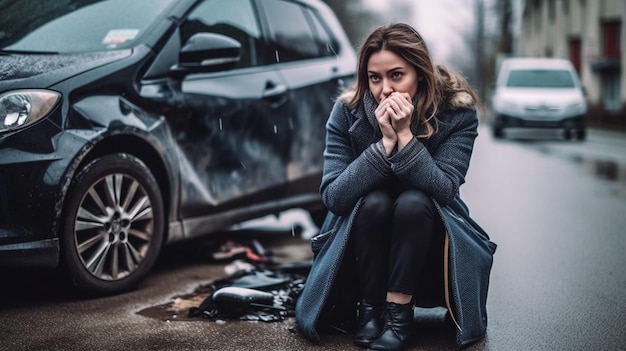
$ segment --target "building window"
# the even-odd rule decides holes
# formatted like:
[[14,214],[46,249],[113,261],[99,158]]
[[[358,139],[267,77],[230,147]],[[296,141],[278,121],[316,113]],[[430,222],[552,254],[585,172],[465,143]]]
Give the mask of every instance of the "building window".
[[602,24],[602,45],[602,58],[596,64],[600,71],[601,77],[601,91],[604,107],[607,111],[618,111],[621,107],[621,91],[620,87],[621,83],[620,61],[621,57],[621,21],[604,21]]
[[621,98],[620,85],[621,75],[619,72],[609,71],[603,71],[601,74],[601,91],[604,108],[608,111],[618,111],[621,107]]
[[535,21],[534,28],[536,29],[536,33],[541,33],[542,15],[541,8],[540,8],[532,15],[534,18],[534,23]]
[[582,52],[581,41],[580,37],[574,37],[569,39],[569,58],[576,70],[579,75],[581,74],[581,60]]
[[620,45],[621,39],[621,21],[607,21],[602,24],[603,30],[603,54],[606,59],[619,59],[621,56],[621,49]]

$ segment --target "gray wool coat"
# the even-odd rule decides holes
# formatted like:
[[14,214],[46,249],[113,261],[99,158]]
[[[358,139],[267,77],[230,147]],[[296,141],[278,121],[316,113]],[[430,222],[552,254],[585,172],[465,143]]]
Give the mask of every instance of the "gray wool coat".
[[[335,103],[327,124],[326,148],[324,154],[324,170],[320,191],[329,213],[318,234],[311,239],[314,260],[304,288],[296,303],[296,318],[299,329],[305,337],[316,343],[321,342],[320,331],[333,324],[337,328],[344,320],[348,323],[355,318],[356,300],[353,277],[347,247],[353,222],[363,196],[382,183],[392,173],[407,187],[421,189],[433,199],[445,226],[444,268],[445,298],[449,314],[456,327],[456,340],[459,345],[467,345],[484,337],[487,324],[486,302],[490,273],[496,246],[482,228],[470,218],[468,209],[459,196],[459,187],[463,184],[469,165],[474,141],[477,136],[478,119],[471,97],[465,93],[453,93],[439,108],[437,132],[428,139],[415,138],[401,150],[387,157],[381,142],[382,136],[374,115],[376,101],[368,93],[362,106],[351,110],[340,100]],[[411,125],[414,135],[420,134],[419,126]]]

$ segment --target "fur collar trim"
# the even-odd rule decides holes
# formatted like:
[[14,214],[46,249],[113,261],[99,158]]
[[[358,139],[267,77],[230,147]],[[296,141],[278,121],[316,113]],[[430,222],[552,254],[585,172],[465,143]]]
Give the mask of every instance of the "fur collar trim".
[[445,109],[455,110],[462,109],[475,109],[477,103],[471,93],[472,89],[466,79],[459,74],[448,69],[443,66],[437,66],[437,83],[440,89],[442,96],[442,107]]

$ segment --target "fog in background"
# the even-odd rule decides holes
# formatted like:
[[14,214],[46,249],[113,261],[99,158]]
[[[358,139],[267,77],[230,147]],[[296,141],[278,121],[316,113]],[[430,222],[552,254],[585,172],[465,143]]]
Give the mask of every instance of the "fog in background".
[[452,67],[468,78],[483,100],[486,100],[488,88],[493,79],[496,59],[500,54],[510,55],[519,52],[519,29],[521,12],[524,0],[357,0],[324,0],[336,13],[346,30],[357,51],[363,39],[376,27],[393,22],[404,22],[412,25],[420,32],[429,47],[433,61]]

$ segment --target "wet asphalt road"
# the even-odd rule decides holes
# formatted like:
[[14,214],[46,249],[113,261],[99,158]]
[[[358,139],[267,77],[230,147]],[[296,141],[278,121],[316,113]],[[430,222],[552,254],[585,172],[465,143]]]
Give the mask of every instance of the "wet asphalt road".
[[[592,130],[586,143],[526,138],[527,134],[515,134],[519,139],[492,140],[488,129],[484,128],[477,142],[467,182],[461,191],[475,219],[484,227],[499,246],[495,258],[488,301],[489,325],[486,338],[466,350],[626,350],[626,254],[626,135]],[[3,281],[0,285],[0,350],[358,350],[344,334],[329,335],[321,346],[312,345],[296,332],[293,319],[272,323],[240,321],[220,323],[185,318],[184,310],[171,312],[172,319],[164,320],[138,314],[147,308],[166,304],[192,292],[198,286],[226,276],[224,264],[209,261],[209,246],[211,239],[167,248],[154,271],[138,290],[122,295],[96,299],[82,299],[69,292],[52,271],[0,271]],[[257,230],[242,229],[221,235],[240,237],[254,235],[279,261],[290,262],[311,258],[308,243],[292,230],[293,225],[302,225],[302,220],[294,211],[273,225]],[[418,325],[411,350],[455,350],[453,337],[449,330],[438,324]]]

